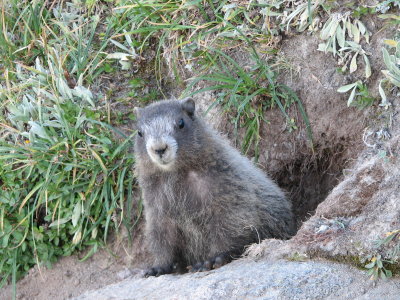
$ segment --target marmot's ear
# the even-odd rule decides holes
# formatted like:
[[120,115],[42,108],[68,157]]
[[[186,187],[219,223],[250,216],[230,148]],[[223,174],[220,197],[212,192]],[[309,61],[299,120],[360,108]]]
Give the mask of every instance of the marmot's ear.
[[194,115],[195,109],[195,104],[194,100],[190,97],[189,97],[182,99],[182,107],[185,112],[191,117]]
[[143,109],[138,107],[134,107],[134,113],[136,117],[137,120],[140,116]]

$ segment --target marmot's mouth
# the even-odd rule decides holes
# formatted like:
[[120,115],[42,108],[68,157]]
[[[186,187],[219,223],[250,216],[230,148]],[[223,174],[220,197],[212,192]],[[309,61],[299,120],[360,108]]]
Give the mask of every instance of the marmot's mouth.
[[151,157],[154,164],[161,168],[162,169],[170,169],[174,164],[174,159],[167,159],[155,157]]
[[159,167],[165,170],[167,170],[171,168],[173,166],[174,162],[173,160],[169,161],[165,161],[161,160],[156,163],[160,166]]

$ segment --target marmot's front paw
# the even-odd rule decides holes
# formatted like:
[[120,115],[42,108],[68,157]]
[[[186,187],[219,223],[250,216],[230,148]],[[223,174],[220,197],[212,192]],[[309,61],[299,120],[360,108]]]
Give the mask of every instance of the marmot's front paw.
[[218,268],[228,263],[233,259],[232,256],[227,253],[222,253],[203,262],[199,262],[195,264],[192,266],[188,266],[187,269],[191,272],[196,272],[207,271],[209,270]]
[[184,272],[184,268],[181,263],[174,263],[169,265],[163,266],[159,266],[150,268],[146,270],[144,275],[145,277],[154,276],[158,277],[158,276],[166,274],[177,273],[182,273]]
[[150,268],[146,270],[144,275],[145,277],[154,276],[158,277],[158,276],[166,274],[169,274],[173,272],[173,268],[172,263],[171,265],[165,266],[159,266]]

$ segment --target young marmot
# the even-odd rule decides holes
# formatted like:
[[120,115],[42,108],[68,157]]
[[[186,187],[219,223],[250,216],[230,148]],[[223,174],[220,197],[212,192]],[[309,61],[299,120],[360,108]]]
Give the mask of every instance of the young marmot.
[[190,97],[181,101],[167,100],[154,103],[143,109],[136,108],[138,130],[135,145],[137,175],[143,194],[146,224],[145,233],[148,247],[155,258],[155,267],[148,269],[145,275],[150,276],[170,273],[185,268],[194,271],[208,270],[222,265],[243,252],[245,246],[265,238],[287,239],[293,234],[295,225],[290,203],[277,185],[210,127],[195,113],[195,103]]

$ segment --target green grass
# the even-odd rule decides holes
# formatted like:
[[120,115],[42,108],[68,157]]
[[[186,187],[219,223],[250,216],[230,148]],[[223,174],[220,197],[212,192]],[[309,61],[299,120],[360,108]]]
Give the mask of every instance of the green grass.
[[19,80],[13,81],[13,87],[0,90],[2,109],[2,119],[0,123],[0,179],[2,186],[2,192],[0,198],[0,274],[3,284],[9,275],[18,278],[34,264],[47,265],[55,261],[57,257],[71,254],[75,250],[87,246],[97,247],[107,241],[107,236],[111,228],[117,230],[123,222],[130,229],[129,218],[122,218],[131,214],[132,194],[134,179],[132,167],[135,158],[127,152],[133,135],[117,140],[106,118],[108,113],[96,108],[90,92],[83,87],[79,89],[70,89],[55,67],[50,63],[53,72],[46,70],[37,60],[36,67],[26,71],[17,67],[16,76]]
[[244,133],[243,140],[241,144],[242,152],[246,154],[251,150],[254,150],[254,155],[257,160],[259,156],[259,144],[261,137],[262,122],[268,123],[264,116],[266,110],[277,107],[286,121],[289,131],[297,129],[294,120],[288,115],[287,110],[294,102],[298,105],[307,127],[310,140],[312,140],[312,135],[308,118],[300,101],[296,95],[286,85],[276,83],[276,78],[277,74],[270,68],[266,61],[260,58],[254,49],[253,60],[255,62],[250,70],[246,70],[237,63],[229,56],[217,49],[209,48],[208,52],[213,56],[216,61],[214,65],[217,70],[208,75],[196,77],[188,88],[189,90],[200,81],[210,82],[212,84],[189,94],[193,95],[207,91],[214,91],[218,92],[215,102],[209,108],[209,110],[217,105],[222,106],[225,111],[232,115],[236,138],[240,128],[244,128]]
[[0,53],[2,60],[2,64],[8,67],[13,67],[13,61],[20,58],[24,58],[28,63],[33,61],[38,56],[43,56],[43,48],[39,47],[35,43],[35,41],[39,40],[43,32],[44,24],[48,20],[49,14],[48,10],[44,6],[44,1],[17,1],[13,0],[11,1],[3,2],[0,4],[2,13],[0,18],[1,24],[0,45]]
[[[5,284],[11,276],[15,294],[15,282],[34,265],[49,266],[60,256],[71,255],[75,250],[91,247],[87,255],[93,254],[101,245],[105,245],[109,233],[123,225],[130,229],[134,226],[131,222],[133,199],[132,191],[135,181],[132,168],[134,157],[129,151],[134,133],[128,137],[112,127],[109,106],[92,93],[88,85],[104,72],[103,64],[106,60],[105,48],[110,47],[111,33],[118,34],[123,28],[107,24],[107,19],[101,15],[89,15],[89,7],[76,7],[69,3],[63,8],[46,5],[44,1],[12,1],[2,4],[0,48],[1,59],[0,68],[4,76],[0,81],[0,182],[2,191],[0,195],[0,278],[1,286]],[[99,33],[100,21],[104,29]]]

